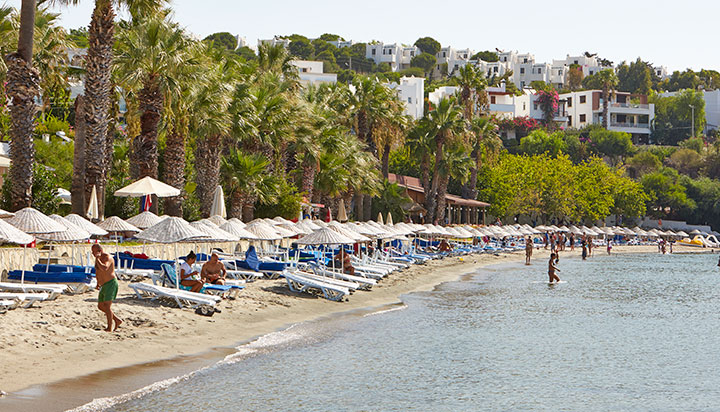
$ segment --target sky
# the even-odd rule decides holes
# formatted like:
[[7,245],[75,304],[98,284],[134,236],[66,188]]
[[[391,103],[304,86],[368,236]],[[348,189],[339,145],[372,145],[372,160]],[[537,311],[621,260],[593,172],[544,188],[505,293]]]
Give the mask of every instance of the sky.
[[[432,36],[444,46],[482,50],[515,50],[534,54],[537,62],[546,62],[589,51],[614,62],[631,61],[639,57],[656,65],[666,66],[669,71],[700,68],[720,70],[720,53],[716,53],[716,44],[719,38],[712,20],[720,13],[720,2],[712,0],[648,0],[559,1],[515,0],[504,2],[480,0],[457,0],[453,2],[418,0],[413,1],[367,0],[357,2],[322,0],[291,1],[283,0],[170,0],[175,20],[201,38],[214,32],[225,31],[245,37],[249,44],[256,45],[258,38],[270,38],[274,35],[298,33],[312,38],[324,33],[334,33],[359,42],[375,40],[411,44],[419,37]],[[88,25],[94,1],[82,0],[78,6],[56,6],[52,8],[62,14],[62,24],[69,29]],[[5,4],[18,8],[22,0],[6,0]]]

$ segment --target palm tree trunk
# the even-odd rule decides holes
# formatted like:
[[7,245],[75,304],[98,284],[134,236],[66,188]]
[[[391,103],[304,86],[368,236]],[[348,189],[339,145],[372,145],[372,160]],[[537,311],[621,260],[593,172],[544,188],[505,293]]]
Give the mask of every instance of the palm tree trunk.
[[437,207],[435,215],[435,219],[439,221],[441,225],[444,224],[445,215],[446,209],[446,200],[445,196],[447,192],[447,189],[449,181],[449,175],[440,177],[441,182],[438,186],[437,195]]
[[230,205],[229,216],[232,218],[237,218],[242,219],[243,215],[243,199],[241,193],[237,190],[233,190],[230,195]]
[[303,160],[302,169],[302,177],[300,190],[302,193],[306,193],[306,197],[310,200],[312,199],[314,184],[315,177],[317,170],[317,163],[313,161],[309,160]]
[[39,94],[39,73],[32,65],[32,51],[36,1],[32,0],[23,0],[21,8],[20,29],[17,52],[12,53],[4,57],[7,67],[7,83],[6,87],[8,99],[12,102],[10,115],[12,123],[10,148],[11,152],[10,180],[11,184],[11,209],[16,210],[32,205],[32,193],[34,158],[34,143],[33,139],[34,121],[37,108],[34,100]]
[[207,137],[204,141],[197,141],[196,158],[196,167],[197,173],[196,177],[197,191],[197,195],[201,203],[201,212],[204,217],[209,217],[212,205],[214,191],[220,180],[220,165],[222,148],[221,147],[221,136],[217,135],[212,135]]
[[462,90],[461,95],[461,99],[463,103],[464,107],[464,116],[467,121],[472,120],[473,110],[471,98],[471,91],[469,86],[465,85]]
[[381,161],[382,163],[382,173],[384,178],[388,180],[389,172],[389,162],[390,146],[389,144],[385,144]]
[[473,165],[470,169],[470,176],[468,182],[464,185],[463,190],[463,198],[468,199],[477,199],[477,186],[478,170],[480,165],[481,157],[481,151],[475,147],[471,155],[475,159],[475,163]]
[[151,176],[149,177],[158,178],[158,146],[157,133],[162,111],[163,99],[159,86],[158,77],[155,73],[146,78],[143,89],[140,90],[138,97],[141,113],[141,129],[139,147],[139,169],[140,177]]
[[364,213],[364,195],[357,193],[354,195],[354,199],[355,219],[358,221],[366,221],[372,219],[372,216],[366,215]]
[[429,194],[426,194],[426,207],[429,217],[432,221],[439,220],[438,213],[439,211],[437,202],[438,197],[438,191],[441,181],[440,169],[444,158],[444,145],[445,139],[444,132],[442,132],[437,136],[434,171]]
[[609,124],[608,119],[609,106],[608,102],[609,96],[609,91],[608,87],[603,87],[602,94],[603,92],[603,120],[602,122],[603,128],[607,129]]
[[[184,192],[185,179],[185,137],[183,133],[178,133],[175,129],[167,135],[166,142],[166,147],[164,155],[164,182]],[[183,217],[183,209],[184,193],[179,196],[166,198],[164,202],[164,212],[169,215]]]
[[85,193],[90,193],[94,185],[98,195],[98,206],[100,214],[104,214],[104,200],[105,188],[108,174],[107,149],[109,114],[112,88],[111,77],[112,50],[114,33],[114,19],[115,15],[111,0],[97,0],[94,9],[88,33],[88,48],[85,65],[86,72],[85,79],[85,93],[86,97],[85,114],[86,141],[85,148]]
[[85,144],[86,140],[85,135],[85,120],[84,116],[85,98],[83,95],[78,95],[75,101],[75,134],[74,145],[73,168],[73,174],[71,186],[71,212],[83,216],[85,215]]

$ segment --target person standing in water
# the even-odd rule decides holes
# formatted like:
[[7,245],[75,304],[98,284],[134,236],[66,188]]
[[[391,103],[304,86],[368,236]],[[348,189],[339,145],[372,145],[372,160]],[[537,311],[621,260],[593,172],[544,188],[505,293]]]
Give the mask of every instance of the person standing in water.
[[548,263],[548,267],[549,283],[558,282],[560,282],[560,280],[558,276],[557,276],[555,272],[560,272],[560,269],[559,269],[555,266],[557,262],[557,256],[554,252],[550,256],[550,258]]
[[613,245],[612,244],[612,240],[609,240],[608,238],[607,245],[607,254],[610,255],[612,250]]
[[532,239],[529,235],[526,239],[525,243],[526,261],[525,265],[530,265],[530,261],[533,251],[533,243]]
[[583,236],[581,241],[582,251],[582,260],[586,260],[588,251],[587,248],[587,241],[585,236]]
[[[114,260],[105,252],[99,244],[93,244],[91,248],[93,256],[95,257],[95,264],[97,287],[99,289],[98,302],[98,309],[106,315],[108,325],[105,331],[110,332],[116,330],[124,322],[116,316],[115,316],[111,308],[111,304],[117,295],[119,285],[117,279],[114,274]],[[114,320],[115,324],[114,329],[112,326]]]

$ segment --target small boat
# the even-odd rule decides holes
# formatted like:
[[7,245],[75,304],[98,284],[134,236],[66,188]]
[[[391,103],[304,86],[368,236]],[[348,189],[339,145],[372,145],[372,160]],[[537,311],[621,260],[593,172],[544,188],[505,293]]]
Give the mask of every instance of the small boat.
[[683,239],[678,242],[679,245],[697,247],[706,247],[706,240],[704,239],[702,235],[697,235],[691,240],[688,238]]

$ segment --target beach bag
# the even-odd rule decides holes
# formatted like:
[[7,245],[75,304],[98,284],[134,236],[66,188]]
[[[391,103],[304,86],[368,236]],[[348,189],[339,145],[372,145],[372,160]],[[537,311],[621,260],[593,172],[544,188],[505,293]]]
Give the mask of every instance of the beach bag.
[[215,308],[206,306],[198,306],[200,307],[196,308],[195,313],[203,316],[212,317],[215,313],[216,312]]

